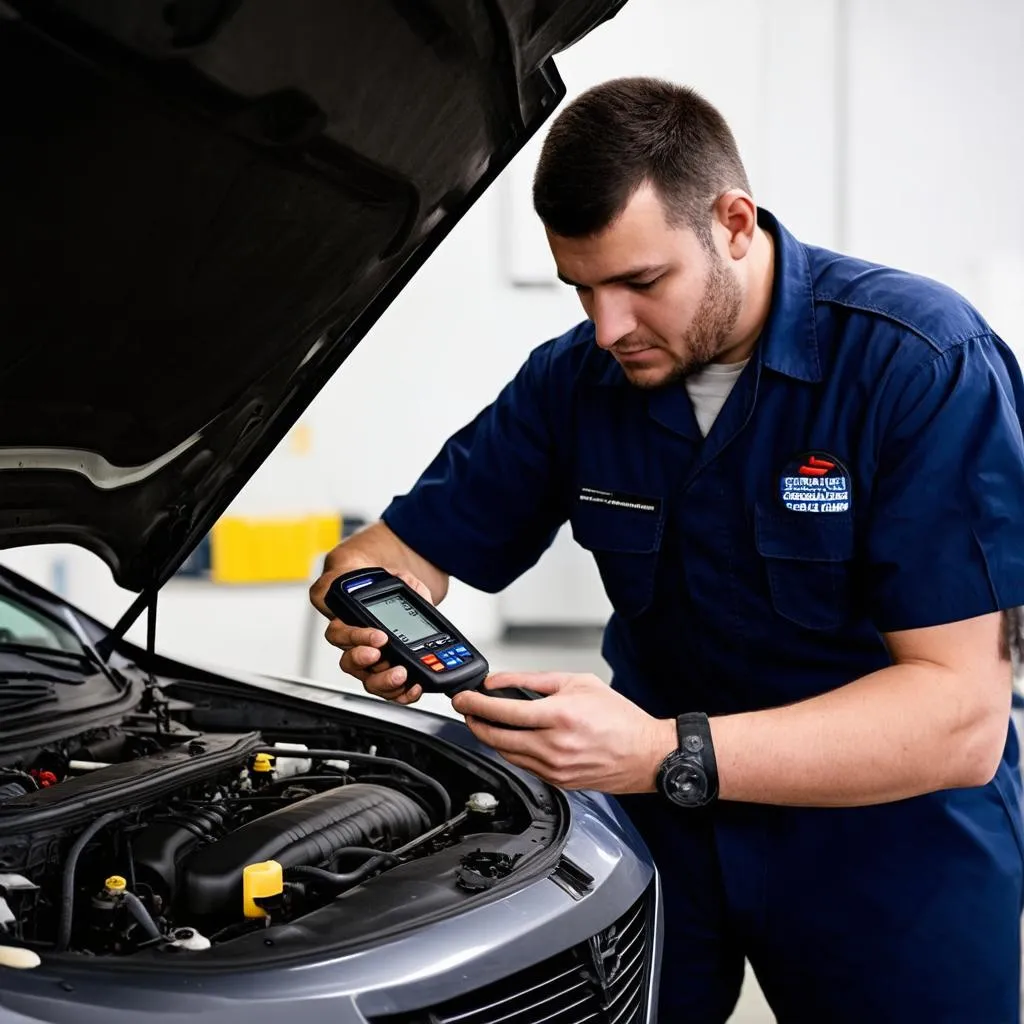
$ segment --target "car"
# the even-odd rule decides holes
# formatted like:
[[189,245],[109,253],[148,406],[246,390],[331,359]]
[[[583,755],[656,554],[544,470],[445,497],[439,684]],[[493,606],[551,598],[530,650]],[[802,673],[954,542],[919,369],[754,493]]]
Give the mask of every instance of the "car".
[[[598,792],[561,792],[482,747],[458,718],[385,702],[323,683],[212,669],[161,655],[154,644],[159,592],[431,252],[551,114],[565,92],[552,57],[616,13],[624,0],[381,0],[358,5],[309,0],[6,0],[0,7],[0,76],[4,89],[0,187],[6,206],[0,261],[0,547],[75,542],[103,558],[116,582],[137,595],[119,622],[105,623],[10,569],[0,570],[0,1022],[134,1023],[150,1012],[165,1021],[421,1024],[634,1024],[655,1021],[663,926],[658,872],[619,804]],[[148,643],[129,643],[125,633],[146,614]]]

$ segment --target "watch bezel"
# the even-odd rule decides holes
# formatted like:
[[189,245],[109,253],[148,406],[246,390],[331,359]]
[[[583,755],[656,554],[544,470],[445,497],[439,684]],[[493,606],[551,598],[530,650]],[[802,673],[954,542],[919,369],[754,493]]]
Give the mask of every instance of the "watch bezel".
[[[669,755],[659,774],[659,789],[666,798],[676,805],[686,807],[699,806],[709,801],[710,785],[707,773],[699,759],[690,754],[677,751]],[[690,795],[685,795],[680,792],[681,782],[684,775],[689,776],[699,787],[698,791]]]

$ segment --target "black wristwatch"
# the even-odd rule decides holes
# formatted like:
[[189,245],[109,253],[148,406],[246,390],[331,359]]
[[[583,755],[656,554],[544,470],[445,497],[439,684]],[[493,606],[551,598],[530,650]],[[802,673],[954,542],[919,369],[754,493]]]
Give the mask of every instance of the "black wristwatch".
[[704,807],[714,801],[718,795],[718,778],[716,762],[708,717],[702,713],[688,713],[676,717],[678,747],[662,761],[657,774],[658,791],[676,806],[688,808]]

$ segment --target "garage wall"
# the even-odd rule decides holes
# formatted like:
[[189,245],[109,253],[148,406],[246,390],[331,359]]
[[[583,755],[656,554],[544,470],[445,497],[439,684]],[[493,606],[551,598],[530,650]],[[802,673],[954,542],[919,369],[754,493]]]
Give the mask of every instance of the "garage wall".
[[[941,277],[972,296],[1008,336],[1024,339],[1024,213],[1011,192],[1024,160],[1024,134],[1018,128],[1024,93],[1024,4],[1011,0],[732,0],[631,0],[622,13],[558,60],[570,94],[618,74],[651,73],[694,85],[720,108],[734,127],[759,202],[774,210],[800,237]],[[446,437],[494,395],[534,345],[567,329],[581,317],[574,293],[552,281],[546,248],[529,206],[529,184],[539,139],[463,221],[322,393],[299,425],[234,503],[237,514],[281,515],[346,509],[372,518],[394,494],[405,490]],[[335,672],[332,652],[316,640],[303,586],[228,588],[183,581],[170,584],[161,601],[160,644],[170,651],[286,673],[309,667],[318,676]],[[503,622],[602,621],[607,605],[587,557],[563,535],[541,563],[499,598],[456,586],[446,608],[480,643],[497,634]],[[0,554],[1,560],[58,589],[103,618],[113,621],[133,597],[112,586],[106,568],[84,551],[56,548]],[[375,418],[382,389],[402,411],[388,428]]]
[[859,254],[937,278],[964,292],[981,307],[1020,355],[1024,355],[1024,318],[1020,304],[1024,288],[1024,207],[1019,200],[1019,180],[1024,161],[1024,130],[1020,124],[1024,101],[1024,4],[1017,0],[854,0],[848,4],[849,136],[846,155],[844,219],[847,245]]

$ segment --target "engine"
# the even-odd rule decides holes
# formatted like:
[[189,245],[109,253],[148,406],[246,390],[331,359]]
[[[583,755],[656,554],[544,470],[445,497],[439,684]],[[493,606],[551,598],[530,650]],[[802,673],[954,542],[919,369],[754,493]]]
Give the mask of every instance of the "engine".
[[206,950],[275,924],[292,922],[354,888],[367,884],[397,867],[459,843],[463,837],[507,828],[497,797],[464,789],[448,787],[406,762],[369,751],[314,749],[296,744],[269,746],[258,732],[242,735],[200,734],[115,764],[50,755],[18,769],[0,771],[0,934],[37,951],[123,957],[144,950]]

